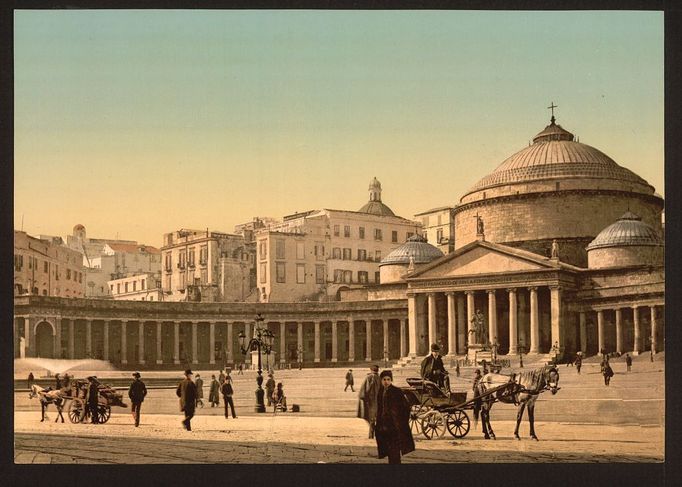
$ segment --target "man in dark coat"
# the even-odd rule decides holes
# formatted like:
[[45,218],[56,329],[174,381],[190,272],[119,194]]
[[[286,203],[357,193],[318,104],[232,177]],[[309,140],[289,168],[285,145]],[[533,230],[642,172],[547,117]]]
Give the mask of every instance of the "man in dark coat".
[[234,405],[232,395],[233,397],[233,389],[231,381],[225,380],[221,387],[221,391],[223,395],[224,402],[225,408],[225,418],[228,418],[228,406],[230,407],[232,416],[235,420],[236,417]]
[[398,388],[392,385],[392,371],[384,370],[380,375],[382,386],[378,398],[376,433],[376,439],[378,450],[378,458],[388,457],[388,464],[401,464],[401,454],[404,455],[415,450],[415,446],[409,425],[410,407],[402,391]]
[[431,344],[431,354],[424,358],[421,364],[421,376],[423,379],[431,381],[435,383],[440,387],[444,387],[447,372],[444,367],[440,353],[440,346],[437,344]]
[[350,387],[352,392],[354,392],[354,387],[353,389],[354,381],[353,375],[352,373],[352,369],[349,369],[347,373],[346,374],[345,379],[346,381],[344,391],[345,392],[350,385]]
[[129,388],[128,395],[131,400],[131,409],[135,423],[135,427],[139,427],[141,409],[141,405],[147,393],[146,387],[144,383],[140,378],[141,376],[139,372],[134,372],[133,375],[134,379]]
[[[215,375],[210,376],[212,379],[210,384],[209,399],[212,408],[220,405],[219,404],[220,384]],[[223,376],[223,382],[224,380],[224,374]]]
[[99,424],[98,407],[98,382],[94,376],[90,376],[88,379],[89,383],[87,392],[86,397],[86,403],[88,411],[91,417],[92,423],[95,424]]
[[202,380],[199,374],[197,374],[196,377],[195,381],[195,385],[197,390],[197,405],[203,408],[204,404],[203,403],[203,378]]
[[373,364],[370,368],[370,372],[365,379],[360,389],[359,393],[358,412],[357,416],[366,420],[369,424],[369,439],[374,438],[376,420],[378,396],[380,387],[380,382],[378,372],[379,367]]
[[632,357],[628,354],[626,354],[625,360],[627,368],[628,373],[629,372],[631,371],[632,361]]
[[270,406],[272,405],[272,396],[275,390],[276,384],[274,379],[274,375],[271,371],[269,374],[268,372],[268,379],[265,386],[267,399],[268,403],[267,405]]
[[188,368],[185,372],[185,378],[179,384],[176,390],[176,394],[180,399],[180,411],[185,413],[185,418],[182,422],[183,426],[186,430],[191,431],[191,420],[194,415],[196,407],[197,395],[196,386],[192,380],[193,372]]

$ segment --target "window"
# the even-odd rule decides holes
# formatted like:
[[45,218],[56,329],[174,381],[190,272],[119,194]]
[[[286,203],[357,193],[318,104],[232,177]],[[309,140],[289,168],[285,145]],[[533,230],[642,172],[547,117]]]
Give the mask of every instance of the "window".
[[126,293],[130,292],[129,291],[129,284],[127,281],[125,284],[124,282],[125,292]]
[[437,230],[436,241],[438,243],[440,243],[443,239],[443,230],[442,228],[438,228]]
[[186,254],[184,251],[179,254],[179,259],[178,268],[183,269],[185,268],[186,260]]
[[320,242],[316,242],[315,245],[315,252],[316,260],[324,260],[324,244]]
[[49,268],[49,266],[48,261],[45,261],[44,264],[44,273],[47,273]]
[[343,272],[343,282],[346,283],[352,283],[352,271],[348,270],[344,271]]
[[78,282],[81,283],[82,283],[82,274],[80,271],[78,274]]
[[30,255],[28,258],[28,268],[29,270],[32,269],[33,263],[33,259]]
[[267,242],[264,240],[259,243],[259,256],[261,260],[263,260],[267,258]]
[[266,265],[265,263],[261,263],[260,266],[260,283],[265,283],[266,281]]
[[358,271],[358,282],[362,284],[367,284],[368,282],[368,272],[366,271]]
[[188,266],[190,267],[194,267],[195,265],[195,250],[194,248],[190,248],[188,252]]
[[360,239],[364,239],[365,237],[365,228],[363,227],[359,227],[359,237]]
[[117,294],[120,294],[121,292],[121,284],[119,283],[117,283],[117,290]]
[[340,236],[340,226],[338,225],[334,225],[334,236]]
[[296,258],[299,259],[305,259],[305,251],[304,242],[302,241],[297,241],[296,244]]
[[352,258],[352,249],[350,248],[344,248],[343,251],[343,260],[351,260]]
[[141,290],[145,290],[145,286],[146,284],[145,279],[141,279]]
[[137,289],[137,283],[138,282],[134,281],[133,280],[132,287],[133,292],[135,292]]
[[[150,296],[149,299],[149,301],[154,301],[154,297],[152,296]],[[144,298],[143,299],[144,301]]]
[[60,276],[59,270],[59,266],[57,265],[55,265],[55,280],[59,280]]
[[286,276],[285,272],[286,268],[284,262],[277,262],[276,265],[276,282],[279,283],[285,283],[286,281]]
[[200,258],[199,256],[200,261],[200,265],[206,265],[207,263],[208,251],[208,247],[206,246],[201,246],[200,249]]
[[110,286],[111,292],[113,293],[114,288],[113,284],[111,285]]
[[380,262],[382,257],[382,254],[380,250],[376,250],[375,253],[375,260],[376,262]]
[[316,268],[316,284],[324,284],[325,280],[325,266],[321,265],[317,265]]
[[349,225],[345,225],[344,228],[344,237],[350,237],[350,227]]
[[334,271],[334,281],[335,283],[339,283],[342,282],[343,278],[343,271],[338,269],[337,269],[335,270]]
[[68,269],[67,267],[66,274],[66,278],[67,280],[71,279],[71,269]]
[[380,241],[382,240],[382,230],[378,228],[375,228],[374,235],[375,240]]
[[284,259],[285,257],[285,241],[280,239],[276,240],[276,258],[279,259]]
[[15,270],[17,271],[21,271],[23,266],[23,255],[15,255],[14,258],[14,262]]
[[358,249],[358,258],[357,256],[358,261],[366,261],[367,259],[367,254],[365,249]]
[[171,272],[172,270],[172,254],[173,253],[169,252],[165,254],[165,267],[166,271]]
[[392,243],[397,243],[398,241],[398,232],[396,231],[392,231]]
[[380,273],[381,272],[377,271],[375,273],[375,283],[378,284],[380,283]]
[[341,249],[339,248],[333,248],[333,259],[341,259]]
[[299,284],[304,284],[305,282],[305,264],[297,264],[296,271],[296,282]]

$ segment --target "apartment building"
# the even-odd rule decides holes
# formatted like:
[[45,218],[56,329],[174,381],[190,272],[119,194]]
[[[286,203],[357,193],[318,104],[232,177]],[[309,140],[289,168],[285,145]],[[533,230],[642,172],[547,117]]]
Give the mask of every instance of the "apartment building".
[[146,272],[108,281],[110,292],[114,300],[156,301],[163,301],[163,294],[161,288],[161,271],[157,272]]
[[435,246],[445,254],[450,253],[454,251],[455,238],[454,221],[454,207],[448,206],[444,206],[425,211],[414,215],[415,220],[420,221],[422,225],[422,235],[426,238],[428,242]]

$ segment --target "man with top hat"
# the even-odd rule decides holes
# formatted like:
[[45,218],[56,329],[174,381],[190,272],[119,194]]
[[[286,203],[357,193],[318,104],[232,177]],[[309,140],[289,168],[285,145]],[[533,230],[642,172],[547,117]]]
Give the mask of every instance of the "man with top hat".
[[135,427],[139,427],[141,407],[141,405],[147,393],[146,387],[144,383],[140,378],[141,376],[139,372],[134,372],[132,375],[134,379],[129,388],[128,395],[131,400],[131,410],[135,423]]
[[197,391],[196,386],[192,380],[193,372],[189,369],[184,371],[185,378],[179,384],[176,390],[176,394],[180,399],[180,411],[185,413],[185,418],[181,423],[186,430],[191,431],[191,420],[195,413],[197,398]]
[[431,381],[435,383],[440,387],[444,387],[445,379],[448,374],[444,367],[442,359],[440,355],[440,346],[435,343],[431,345],[431,354],[424,359],[421,364],[421,375],[422,379]]
[[357,416],[366,420],[369,424],[369,439],[374,438],[378,403],[378,396],[381,384],[378,373],[379,368],[378,365],[372,365],[368,374],[364,380],[359,391],[359,399]]

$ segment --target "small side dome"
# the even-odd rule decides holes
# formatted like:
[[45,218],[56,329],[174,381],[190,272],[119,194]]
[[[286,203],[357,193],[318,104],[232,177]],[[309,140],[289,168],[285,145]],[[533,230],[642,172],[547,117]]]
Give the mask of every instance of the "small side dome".
[[369,200],[363,207],[358,210],[358,212],[382,216],[395,216],[393,211],[381,201],[381,183],[374,177],[369,186]]
[[77,224],[73,227],[73,231],[80,231],[85,230],[85,227],[81,224]]
[[587,247],[588,251],[594,249],[611,247],[632,246],[664,246],[663,240],[653,227],[641,221],[640,217],[628,211],[614,223],[603,230],[597,236]]
[[420,235],[416,234],[407,239],[406,243],[393,250],[381,261],[380,266],[391,264],[400,264],[409,265],[411,258],[415,265],[426,264],[444,256],[443,252],[434,246],[428,243],[425,238]]

